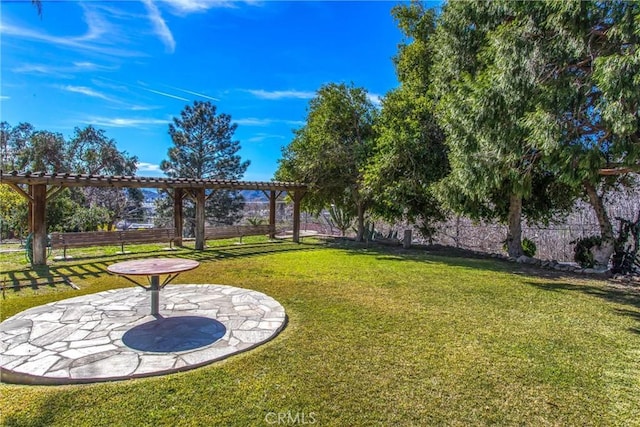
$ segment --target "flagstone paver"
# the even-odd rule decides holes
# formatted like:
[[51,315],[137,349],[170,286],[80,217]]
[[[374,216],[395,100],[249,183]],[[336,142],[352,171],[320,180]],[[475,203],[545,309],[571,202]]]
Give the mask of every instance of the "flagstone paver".
[[168,285],[163,289],[160,304],[160,315],[156,317],[149,314],[149,293],[139,287],[113,290],[63,300],[26,310],[0,323],[0,381],[27,384],[66,384],[118,380],[165,374],[199,367],[262,344],[277,335],[285,325],[285,310],[277,301],[265,294],[252,290],[222,285],[190,285]]

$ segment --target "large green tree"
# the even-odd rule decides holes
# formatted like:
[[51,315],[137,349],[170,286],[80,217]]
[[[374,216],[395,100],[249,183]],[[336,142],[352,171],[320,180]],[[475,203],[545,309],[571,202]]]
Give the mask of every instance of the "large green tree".
[[426,237],[434,233],[432,222],[444,219],[444,213],[434,194],[433,183],[443,178],[448,170],[447,150],[444,141],[444,135],[433,116],[433,105],[427,91],[431,82],[430,71],[433,57],[431,39],[435,29],[435,12],[426,8],[419,2],[394,7],[392,12],[407,41],[399,46],[399,51],[394,62],[400,86],[386,94],[382,103],[382,109],[375,126],[377,137],[375,154],[367,170],[366,181],[375,202],[374,208],[377,213],[389,221],[406,220],[417,225],[422,234]]
[[[238,124],[232,123],[230,115],[222,113],[218,114],[216,106],[210,102],[194,101],[193,105],[186,105],[179,117],[173,118],[173,123],[169,125],[169,132],[174,145],[168,150],[168,159],[161,162],[161,168],[169,177],[185,177],[207,179],[240,180],[251,162],[243,161],[238,153],[241,147],[239,141],[232,139]],[[236,191],[218,190],[207,194],[206,215],[210,222],[231,224],[239,219],[244,204],[241,194]],[[193,226],[195,214],[192,204],[185,204],[185,218],[192,218],[186,226]]]
[[1,168],[4,170],[24,170],[30,161],[27,159],[28,153],[25,152],[30,143],[31,136],[35,131],[34,127],[29,123],[21,123],[15,126],[11,126],[8,122],[4,121],[0,123],[0,134]]
[[520,22],[529,22],[528,29],[521,42],[526,45],[530,54],[520,59],[531,68],[538,90],[535,100],[535,110],[526,118],[526,125],[531,139],[543,146],[550,163],[565,182],[581,190],[595,212],[599,224],[602,244],[592,249],[596,265],[606,268],[614,249],[614,231],[604,201],[607,192],[613,188],[638,184],[627,172],[639,170],[640,150],[640,3],[619,1],[601,2],[572,1],[554,2],[516,3],[514,19]]
[[[90,126],[74,129],[74,133],[70,139],[65,139],[63,135],[44,130],[36,130],[30,123],[21,123],[13,127],[4,121],[0,126],[0,147],[2,151],[2,168],[6,170],[37,171],[52,173],[71,173],[117,175],[135,175],[137,158],[117,149],[116,142],[105,135],[104,131]],[[79,222],[72,219],[81,209],[109,211],[108,225],[112,225],[124,210],[140,204],[140,190],[130,189],[75,188],[58,193],[48,204],[47,222],[50,229],[63,230],[76,228],[73,224]],[[20,228],[26,228],[26,209],[16,211],[14,222]]]
[[556,213],[571,208],[573,193],[555,181],[552,170],[543,161],[544,143],[532,137],[525,119],[536,107],[535,102],[541,91],[536,79],[536,71],[527,59],[535,55],[536,47],[523,42],[535,25],[535,20],[518,16],[518,10],[536,7],[531,3],[507,1],[455,2],[446,4],[439,19],[435,39],[435,54],[431,92],[436,99],[438,120],[446,132],[451,172],[441,183],[441,194],[448,207],[473,218],[496,219],[506,222],[508,226],[506,245],[510,256],[522,256],[521,235],[521,224],[523,216],[532,222],[547,221]]
[[306,208],[317,212],[332,205],[354,213],[357,219],[357,241],[364,240],[364,223],[367,210],[371,203],[371,198],[364,185],[364,176],[367,165],[370,161],[375,143],[374,122],[377,113],[364,88],[344,84],[328,83],[319,89],[316,96],[310,102],[305,126],[295,131],[294,139],[283,151],[283,156],[280,160],[276,178],[280,180],[290,180],[307,183],[310,189],[304,200]]
[[[68,170],[73,173],[127,176],[135,175],[137,168],[137,156],[130,156],[127,152],[118,150],[116,141],[108,137],[104,131],[91,126],[87,126],[83,128],[75,128],[74,133],[67,143],[66,150],[68,162]],[[81,190],[72,192],[72,198],[90,210],[81,218],[76,220],[75,223],[81,223],[84,217],[107,218],[106,224],[108,228],[113,228],[118,219],[123,218],[127,212],[140,208],[143,198],[141,190],[137,189],[98,188],[86,187]],[[76,215],[80,215],[82,211],[78,210]],[[90,211],[95,208],[95,212]]]

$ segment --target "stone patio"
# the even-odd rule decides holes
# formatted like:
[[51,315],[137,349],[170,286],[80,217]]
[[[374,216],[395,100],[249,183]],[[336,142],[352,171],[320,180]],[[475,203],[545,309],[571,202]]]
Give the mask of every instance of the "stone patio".
[[4,382],[27,384],[65,384],[120,380],[165,374],[199,367],[255,347],[271,339],[283,329],[286,321],[284,308],[274,299],[257,291],[222,285],[168,285],[160,293],[160,316],[150,316],[149,293],[138,287],[113,290],[62,300],[26,310],[0,323],[0,379]]

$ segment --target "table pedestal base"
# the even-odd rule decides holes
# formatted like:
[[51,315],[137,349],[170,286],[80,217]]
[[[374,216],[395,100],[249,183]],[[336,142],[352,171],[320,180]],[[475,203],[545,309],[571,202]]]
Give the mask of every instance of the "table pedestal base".
[[151,315],[156,316],[159,314],[159,293],[160,291],[159,276],[155,275],[151,277],[150,289],[151,297]]

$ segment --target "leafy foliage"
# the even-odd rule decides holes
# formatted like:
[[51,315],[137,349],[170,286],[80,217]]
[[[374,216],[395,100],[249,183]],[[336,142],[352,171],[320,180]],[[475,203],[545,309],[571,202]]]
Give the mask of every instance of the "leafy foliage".
[[27,201],[16,192],[5,185],[0,185],[0,216],[1,224],[0,233],[2,233],[2,237],[7,236],[7,234],[22,236],[23,232],[26,227],[26,223]]
[[534,257],[536,253],[537,249],[536,243],[527,238],[524,238],[522,242],[523,250],[524,255],[530,257]]
[[[107,137],[104,131],[90,126],[75,128],[72,137],[67,140],[61,134],[42,130],[36,130],[30,123],[21,123],[13,127],[3,121],[0,125],[0,141],[2,168],[6,170],[37,171],[52,173],[67,173],[125,175],[134,175],[137,168],[137,158],[119,150],[114,140]],[[71,219],[72,215],[85,209],[91,210],[96,209],[100,212],[98,216],[110,212],[102,223],[108,227],[113,226],[116,219],[128,211],[139,209],[143,198],[140,190],[131,189],[79,188],[63,190],[47,202],[47,222],[49,230],[71,230],[78,227]],[[27,228],[27,211],[26,202],[24,207],[13,212],[8,220],[14,230],[18,232]]]
[[541,220],[548,221],[550,216],[572,206],[571,192],[561,194],[550,192],[553,176],[541,159],[543,154],[537,141],[528,138],[529,132],[523,121],[527,114],[534,109],[533,101],[538,91],[532,70],[521,58],[530,56],[532,47],[522,42],[532,25],[527,19],[514,19],[515,2],[453,2],[446,5],[439,20],[435,36],[435,56],[431,91],[436,100],[438,118],[446,133],[451,172],[440,184],[440,197],[450,209],[477,219],[496,219],[508,223],[508,253],[513,256],[522,255],[520,223],[523,216],[534,222]]
[[346,231],[350,228],[352,223],[353,223],[354,217],[350,211],[342,209],[335,205],[331,205],[328,210],[330,216],[331,224],[337,228],[341,231],[342,236],[346,236]]
[[628,274],[640,269],[640,210],[635,221],[618,218],[620,223],[616,240],[614,253],[612,259],[612,272],[617,273]]
[[[194,101],[193,105],[187,105],[168,127],[174,146],[168,150],[168,159],[163,161],[159,167],[170,177],[186,177],[208,179],[237,180],[241,179],[249,165],[249,161],[242,161],[238,153],[241,144],[233,139],[233,135],[238,125],[231,123],[231,116],[223,113],[218,114],[216,106],[210,102]],[[205,206],[206,216],[215,222],[230,224],[239,219],[243,205],[243,198],[239,192],[225,191],[210,192]],[[193,203],[189,201],[184,204],[185,217],[188,230],[195,216],[195,209]]]
[[289,180],[303,182],[309,185],[309,191],[303,200],[307,209],[318,212],[323,208],[333,204],[344,210],[350,210],[356,214],[358,222],[358,240],[363,240],[365,212],[371,201],[364,185],[365,169],[370,161],[375,141],[374,122],[377,113],[365,89],[343,84],[330,83],[321,87],[317,92],[317,96],[310,101],[306,125],[295,131],[294,139],[283,151],[276,174],[276,179],[285,181]]
[[432,113],[432,104],[427,94],[427,89],[431,81],[429,72],[432,56],[430,40],[434,30],[435,16],[433,11],[424,9],[418,2],[405,6],[397,6],[392,10],[400,29],[412,42],[400,45],[398,54],[394,59],[400,87],[386,94],[382,104],[382,109],[375,126],[377,135],[376,151],[367,169],[365,179],[374,203],[374,212],[388,220],[404,220],[417,224],[422,234],[426,236],[432,233],[430,225],[434,220],[443,220],[444,214],[434,194],[432,184],[442,178],[448,170],[447,148],[444,144],[444,136]]
[[242,162],[240,157],[237,153],[240,149],[240,143],[232,139],[237,126],[231,123],[231,116],[223,113],[217,115],[217,107],[210,102],[194,101],[193,106],[187,105],[169,127],[169,133],[175,146],[169,148],[168,159],[162,162],[161,168],[169,177],[185,177],[209,179],[219,179],[236,180],[241,178],[249,165],[249,161]]
[[70,220],[71,228],[75,231],[96,231],[102,229],[103,225],[108,223],[111,215],[111,213],[107,208],[100,207],[87,208],[83,207],[76,210]]
[[[118,150],[115,140],[108,138],[103,130],[97,129],[92,126],[88,126],[84,128],[76,128],[66,150],[69,154],[69,164],[67,168],[73,173],[116,175],[134,175],[137,168],[137,157]],[[86,187],[71,193],[73,198],[83,206],[95,211],[86,219],[103,218],[107,228],[112,228],[118,219],[126,216],[128,212],[140,210],[144,198],[140,189],[119,189]]]
[[[537,251],[537,247],[534,241],[531,240],[527,238],[523,238],[522,243],[523,255],[524,255],[528,257],[534,257]],[[503,248],[506,252],[507,250],[507,243],[506,240],[503,244]]]
[[593,252],[594,248],[601,245],[603,240],[601,236],[594,236],[596,235],[582,238],[572,242],[575,243],[574,252],[574,259],[582,268],[593,268],[596,264]]
[[[602,204],[602,193],[610,185],[623,182],[624,178],[602,179],[600,169],[609,165],[637,166],[640,159],[638,105],[640,90],[640,80],[633,77],[640,74],[640,60],[637,47],[640,36],[638,28],[640,5],[636,2],[519,2],[503,0],[492,2],[451,2],[445,6],[439,19],[435,39],[434,83],[431,89],[437,101],[439,119],[447,134],[452,172],[442,184],[444,199],[459,212],[480,216],[495,215],[499,199],[508,200],[511,207],[520,197],[526,217],[535,221],[538,213],[546,210],[534,205],[525,210],[529,197],[535,193],[535,173],[550,175],[566,186],[564,194],[552,201],[551,206],[557,207],[583,190],[598,214],[603,242],[604,257],[598,256],[597,263],[605,265],[613,248],[613,230]],[[521,215],[510,207],[510,231],[513,219]]]
[[601,168],[616,166],[637,166],[640,162],[640,81],[637,77],[640,73],[640,4],[636,2],[573,2],[543,2],[532,4],[519,3],[514,9],[520,21],[527,20],[531,28],[524,39],[531,52],[525,59],[535,78],[538,89],[535,100],[535,109],[528,113],[524,121],[530,135],[528,139],[537,142],[544,150],[550,164],[564,182],[584,190],[598,218],[602,242],[596,255],[597,265],[606,266],[614,250],[614,230],[603,204],[604,193],[618,185],[632,185],[632,181],[623,174],[605,177],[599,173]]

